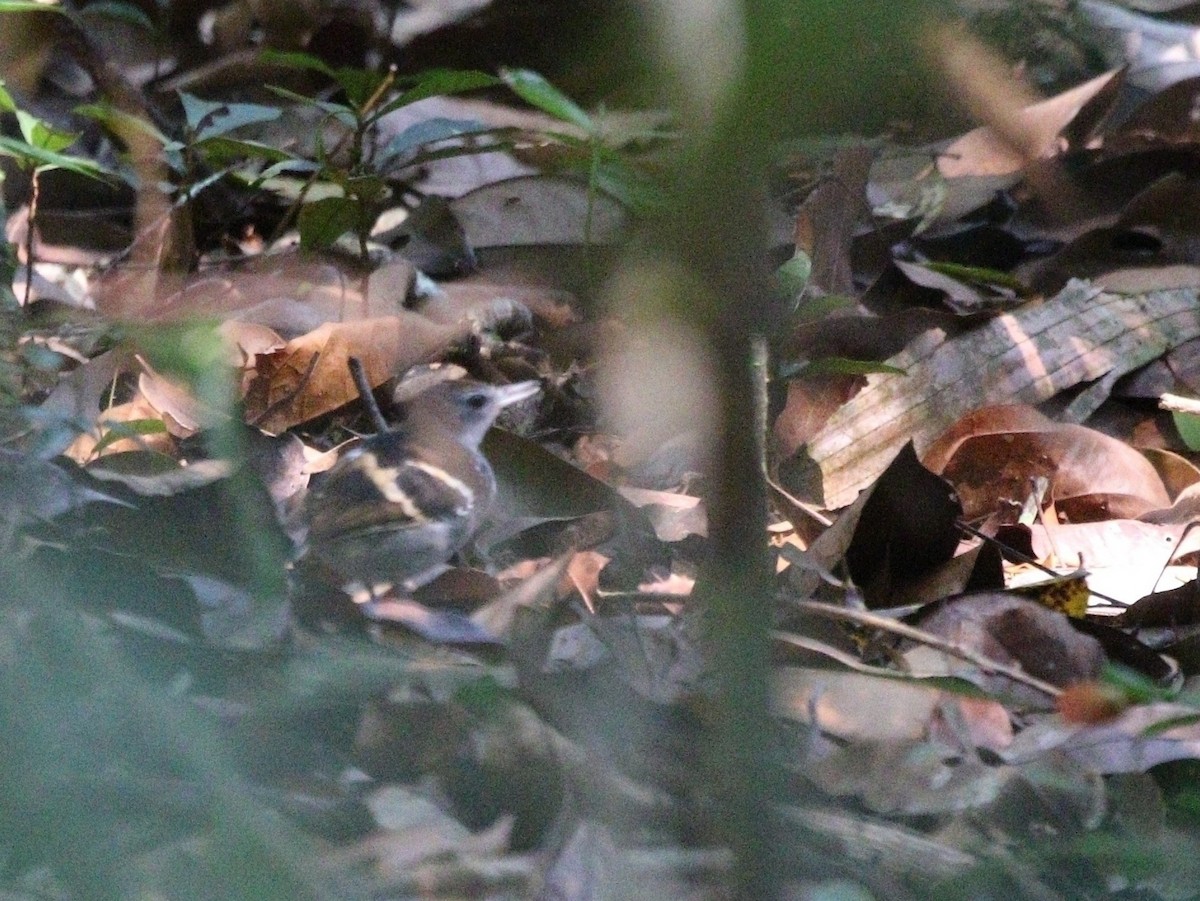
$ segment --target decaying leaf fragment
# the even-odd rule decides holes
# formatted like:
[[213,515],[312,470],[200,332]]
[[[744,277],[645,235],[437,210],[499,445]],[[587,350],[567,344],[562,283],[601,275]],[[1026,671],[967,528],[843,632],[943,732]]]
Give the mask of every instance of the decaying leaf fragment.
[[1192,288],[1124,295],[1099,292],[1086,282],[1072,281],[1053,299],[998,318],[949,342],[941,330],[929,330],[885,362],[906,374],[870,374],[867,387],[829,419],[824,428],[808,443],[808,456],[819,466],[821,483],[802,486],[831,509],[845,506],[880,474],[903,445],[913,439],[919,454],[945,429],[970,410],[997,403],[1038,403],[1080,383],[1093,382],[1066,409],[1061,419],[1080,423],[1105,399],[1117,378],[1200,334],[1200,292]]

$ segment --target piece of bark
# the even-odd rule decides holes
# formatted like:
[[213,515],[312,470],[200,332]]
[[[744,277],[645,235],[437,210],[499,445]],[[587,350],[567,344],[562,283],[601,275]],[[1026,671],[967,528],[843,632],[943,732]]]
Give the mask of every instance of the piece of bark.
[[920,455],[940,433],[969,411],[991,404],[1042,402],[1064,390],[1083,383],[1092,383],[1064,409],[1061,420],[1082,423],[1107,397],[1117,378],[1200,334],[1200,289],[1190,288],[1131,295],[1105,294],[1085,282],[1072,281],[1054,299],[996,318],[981,327],[946,342],[940,329],[923,334],[885,363],[906,373],[870,375],[867,387],[831,417],[823,429],[808,443],[808,454],[820,470],[803,489],[831,510],[848,505],[860,490],[872,484],[907,440],[913,440]]

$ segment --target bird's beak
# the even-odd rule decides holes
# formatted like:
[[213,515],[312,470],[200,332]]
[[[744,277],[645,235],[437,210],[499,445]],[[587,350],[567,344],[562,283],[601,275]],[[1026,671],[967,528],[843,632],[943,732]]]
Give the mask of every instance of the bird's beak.
[[533,396],[541,390],[541,384],[534,379],[501,386],[494,386],[496,400],[499,406],[504,407],[517,403]]

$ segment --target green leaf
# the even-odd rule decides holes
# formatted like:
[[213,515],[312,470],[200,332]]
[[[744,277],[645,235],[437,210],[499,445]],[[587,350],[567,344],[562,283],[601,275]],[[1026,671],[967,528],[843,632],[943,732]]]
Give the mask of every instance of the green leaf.
[[797,298],[807,285],[812,271],[812,260],[804,251],[797,250],[794,256],[779,267],[774,274],[775,287],[782,296],[789,298]]
[[10,156],[26,164],[36,164],[39,168],[50,169],[59,168],[101,180],[114,174],[110,170],[93,161],[77,157],[65,155],[34,146],[24,141],[12,138],[0,136],[0,155]]
[[[1122,664],[1107,662],[1102,670],[1100,682],[1119,688],[1133,703],[1146,703],[1171,700],[1174,693],[1147,676]],[[1186,702],[1187,698],[1179,697],[1179,702]]]
[[924,264],[925,268],[949,277],[964,281],[1007,288],[1023,296],[1029,293],[1029,288],[1020,280],[1004,272],[984,267],[969,266],[948,262],[929,262]]
[[43,12],[66,14],[65,10],[56,4],[51,4],[29,0],[0,0],[0,13]]
[[10,93],[7,89],[4,81],[0,78],[0,112],[15,112],[17,108],[16,104]]
[[186,121],[195,141],[200,142],[224,135],[231,131],[249,124],[272,121],[282,116],[282,110],[277,107],[257,104],[210,102],[181,91],[179,95],[183,106]]
[[1172,417],[1177,430],[1188,449],[1192,451],[1200,451],[1200,415],[1189,413],[1173,412]]
[[336,79],[337,75],[331,67],[318,57],[302,52],[287,52],[267,49],[261,52],[259,56],[260,61],[290,68],[318,71],[326,75],[332,79]]
[[343,67],[335,71],[334,76],[338,83],[343,89],[350,106],[361,112],[366,104],[380,89],[387,77],[386,73],[363,69]]
[[564,122],[578,126],[592,136],[598,135],[598,129],[593,119],[569,98],[540,75],[529,70],[504,68],[500,71],[504,81],[514,93],[533,106]]
[[27,142],[36,147],[53,152],[59,152],[65,149],[75,142],[77,135],[59,130],[23,110],[16,110],[16,116],[21,132]]
[[105,449],[118,441],[125,439],[167,433],[166,424],[160,419],[147,418],[127,421],[112,421],[104,422],[105,432],[96,444],[92,454],[99,455]]
[[79,105],[74,112],[98,122],[119,136],[131,130],[136,130],[153,138],[164,145],[170,144],[170,139],[151,122],[115,108],[106,103]]
[[281,97],[301,104],[318,108],[334,118],[349,129],[354,129],[358,123],[356,112],[346,105],[320,100],[303,95],[275,85],[266,85],[267,90]]
[[80,11],[80,15],[85,18],[96,17],[128,23],[152,32],[157,30],[155,24],[144,11],[132,4],[118,0],[99,0],[86,4]]
[[490,131],[484,124],[476,120],[462,120],[436,117],[413,124],[391,138],[378,157],[380,167],[388,161],[410,153],[427,144],[451,139],[467,134],[478,134]]
[[204,140],[202,145],[210,163],[225,162],[241,159],[262,159],[274,164],[282,163],[294,160],[294,156],[276,147],[259,142],[226,137],[217,137]]
[[395,110],[429,97],[455,94],[487,87],[492,87],[501,83],[496,77],[480,71],[466,70],[435,69],[422,74],[415,84],[372,113],[372,121]]
[[286,172],[308,174],[321,171],[322,167],[318,162],[297,158],[275,163],[263,170],[254,180],[256,184],[274,178]]
[[350,178],[345,182],[345,192],[347,196],[354,199],[360,208],[365,203],[374,204],[387,199],[392,193],[386,181],[376,175],[364,175]]
[[298,221],[302,249],[309,250],[322,249],[330,246],[344,234],[356,228],[359,218],[359,204],[353,199],[346,197],[332,197],[304,204],[299,214]]
[[905,370],[896,367],[873,361],[863,361],[844,358],[830,357],[812,361],[800,368],[797,374],[806,376],[820,374],[860,375],[883,374],[906,375]]
[[854,308],[858,304],[854,298],[838,295],[827,295],[802,298],[793,313],[793,319],[798,322],[811,322],[821,320],[833,313],[842,310]]
[[652,214],[665,208],[667,201],[666,193],[660,183],[614,154],[602,152],[600,162],[594,171],[596,187],[634,212],[641,214]]

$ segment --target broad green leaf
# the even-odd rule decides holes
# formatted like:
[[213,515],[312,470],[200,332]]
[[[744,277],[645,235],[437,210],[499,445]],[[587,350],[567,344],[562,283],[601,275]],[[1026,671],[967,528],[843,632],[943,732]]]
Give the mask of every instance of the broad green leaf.
[[1145,703],[1170,700],[1174,697],[1182,703],[1194,703],[1194,698],[1190,701],[1182,695],[1176,696],[1172,690],[1158,683],[1144,674],[1119,663],[1107,662],[1102,670],[1100,681],[1119,688],[1132,700],[1138,703]]
[[804,251],[797,250],[792,258],[781,265],[774,273],[775,287],[782,296],[791,299],[797,298],[808,284],[812,269],[812,260]]
[[650,214],[664,209],[667,199],[661,184],[616,155],[602,149],[600,162],[594,171],[595,187],[637,213]]
[[301,104],[318,108],[337,120],[347,128],[352,129],[357,126],[358,120],[354,110],[345,105],[311,98],[275,85],[266,85],[267,90],[281,97]]
[[82,7],[80,14],[83,18],[98,17],[129,23],[151,32],[156,31],[156,26],[146,13],[135,5],[119,0],[98,0]]
[[0,13],[43,12],[66,14],[64,10],[57,4],[51,4],[39,2],[32,2],[32,0],[0,0]]
[[1189,413],[1173,412],[1172,417],[1178,432],[1190,451],[1200,451],[1200,415]]
[[332,197],[304,204],[299,214],[298,223],[302,248],[306,250],[322,249],[330,246],[344,234],[352,230],[357,226],[359,217],[359,204],[353,199],[346,197]]
[[296,158],[285,151],[273,146],[254,141],[223,137],[205,139],[202,144],[209,162],[225,162],[240,159],[260,159],[276,164],[292,161]]
[[480,134],[490,130],[478,120],[462,120],[437,117],[418,122],[404,129],[389,140],[379,156],[379,163],[381,167],[388,161],[412,152],[424,145],[457,137],[467,134]]
[[525,101],[560,120],[580,127],[591,135],[596,135],[598,130],[592,118],[570,99],[540,75],[529,70],[505,68],[501,70],[501,76],[510,89]]
[[429,71],[421,75],[415,84],[372,113],[373,120],[402,107],[430,97],[454,94],[482,88],[495,86],[501,83],[496,77],[480,71],[442,69]]
[[821,320],[835,312],[853,308],[857,306],[857,302],[854,298],[838,295],[824,295],[826,296],[808,297],[802,298],[793,313],[793,319],[798,322],[809,322]]
[[260,54],[259,59],[264,62],[293,68],[319,71],[336,80],[336,73],[331,67],[318,57],[302,52],[289,52],[267,49]]
[[119,136],[130,130],[139,131],[154,138],[165,146],[171,143],[169,138],[151,122],[117,109],[105,103],[80,105],[73,111],[98,122]]
[[110,170],[93,161],[77,157],[65,155],[34,146],[24,141],[12,138],[0,136],[0,155],[10,156],[26,164],[32,163],[43,168],[59,168],[97,179],[103,179],[112,175]]
[[181,90],[179,94],[183,107],[186,121],[195,141],[203,141],[218,137],[245,125],[276,120],[281,116],[282,110],[277,107],[257,104],[213,102],[204,100]]
[[21,132],[26,141],[39,148],[53,152],[59,152],[65,149],[75,142],[77,135],[59,130],[25,111],[17,109],[16,116]]
[[386,73],[369,70],[344,67],[335,71],[334,76],[338,83],[343,89],[350,105],[361,113],[366,104],[380,89],[387,77]]
[[4,81],[0,78],[0,112],[15,112],[17,108],[16,104],[10,93],[7,89]]
[[392,193],[386,182],[380,177],[373,175],[364,175],[348,179],[345,184],[345,192],[347,196],[353,198],[360,203],[375,203],[385,199]]
[[306,174],[310,174],[321,170],[322,166],[315,161],[293,158],[276,163],[263,170],[254,180],[259,183],[276,177],[286,172]]

